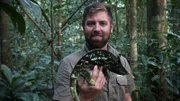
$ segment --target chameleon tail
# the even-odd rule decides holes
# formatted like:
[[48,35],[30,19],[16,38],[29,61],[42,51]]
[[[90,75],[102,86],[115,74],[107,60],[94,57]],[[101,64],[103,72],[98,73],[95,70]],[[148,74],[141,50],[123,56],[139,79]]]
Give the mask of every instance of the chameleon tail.
[[80,101],[77,93],[77,85],[76,87],[77,83],[77,79],[74,79],[72,80],[73,86],[70,87],[70,89],[72,96],[74,100],[75,101]]
[[97,83],[92,79],[91,78],[91,72],[86,69],[81,69],[81,73],[80,71],[78,76],[76,73],[71,75],[71,80],[70,89],[72,96],[74,100],[75,101],[80,101],[78,96],[77,89],[77,85],[78,79],[79,77],[83,77],[87,84],[91,85],[95,85]]

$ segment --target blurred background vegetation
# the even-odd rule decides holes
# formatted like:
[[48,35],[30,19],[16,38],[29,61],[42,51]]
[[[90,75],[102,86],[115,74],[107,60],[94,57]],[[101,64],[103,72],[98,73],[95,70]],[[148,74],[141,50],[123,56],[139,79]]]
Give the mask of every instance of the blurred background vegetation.
[[53,90],[54,88],[55,78],[59,63],[63,57],[83,47],[84,43],[83,30],[82,32],[81,24],[83,9],[89,4],[96,1],[100,1],[109,4],[112,8],[113,15],[114,17],[115,27],[110,39],[109,44],[119,50],[128,60],[132,68],[137,89],[132,94],[133,101],[180,101],[180,96],[179,92],[180,90],[180,0],[0,0],[0,46],[1,51],[0,58],[1,62],[0,73],[0,101],[52,101]]

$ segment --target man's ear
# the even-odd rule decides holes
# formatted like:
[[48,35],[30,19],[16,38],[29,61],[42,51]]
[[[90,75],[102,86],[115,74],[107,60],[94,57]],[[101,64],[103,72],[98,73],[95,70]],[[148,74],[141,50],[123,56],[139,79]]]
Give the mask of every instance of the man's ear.
[[113,28],[111,28],[111,34],[113,32]]
[[84,31],[83,25],[82,27],[81,25],[81,30]]
[[113,32],[114,24],[112,21],[111,26],[111,34]]

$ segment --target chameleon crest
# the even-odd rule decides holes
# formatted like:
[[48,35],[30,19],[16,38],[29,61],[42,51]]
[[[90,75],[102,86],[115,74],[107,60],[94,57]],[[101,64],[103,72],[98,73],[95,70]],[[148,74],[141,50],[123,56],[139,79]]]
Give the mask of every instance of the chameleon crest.
[[87,84],[91,85],[95,85],[96,82],[92,79],[91,78],[91,72],[96,64],[99,67],[103,66],[103,72],[107,80],[108,78],[108,71],[110,71],[120,75],[124,75],[128,74],[128,73],[124,67],[122,65],[120,60],[120,56],[117,56],[117,57],[110,52],[105,50],[95,49],[90,51],[86,54],[78,61],[73,70],[70,77],[70,88],[71,94],[74,100],[75,101],[80,101],[78,97],[77,88],[76,89],[78,80],[79,77],[83,77],[87,83]]

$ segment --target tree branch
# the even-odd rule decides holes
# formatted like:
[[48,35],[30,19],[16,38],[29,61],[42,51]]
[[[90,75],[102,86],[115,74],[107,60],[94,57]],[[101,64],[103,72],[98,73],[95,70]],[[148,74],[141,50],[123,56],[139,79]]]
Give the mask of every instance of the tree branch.
[[71,19],[76,13],[78,10],[79,12],[79,9],[89,0],[87,0],[83,2],[77,9],[67,20],[62,26],[62,32],[64,30],[65,26]]
[[34,24],[40,31],[42,33],[43,33],[44,36],[47,41],[48,43],[49,41],[46,35],[46,32],[42,30],[36,21],[29,15],[27,11],[24,7],[22,3],[18,0],[15,1],[21,6],[21,8],[23,11]]

